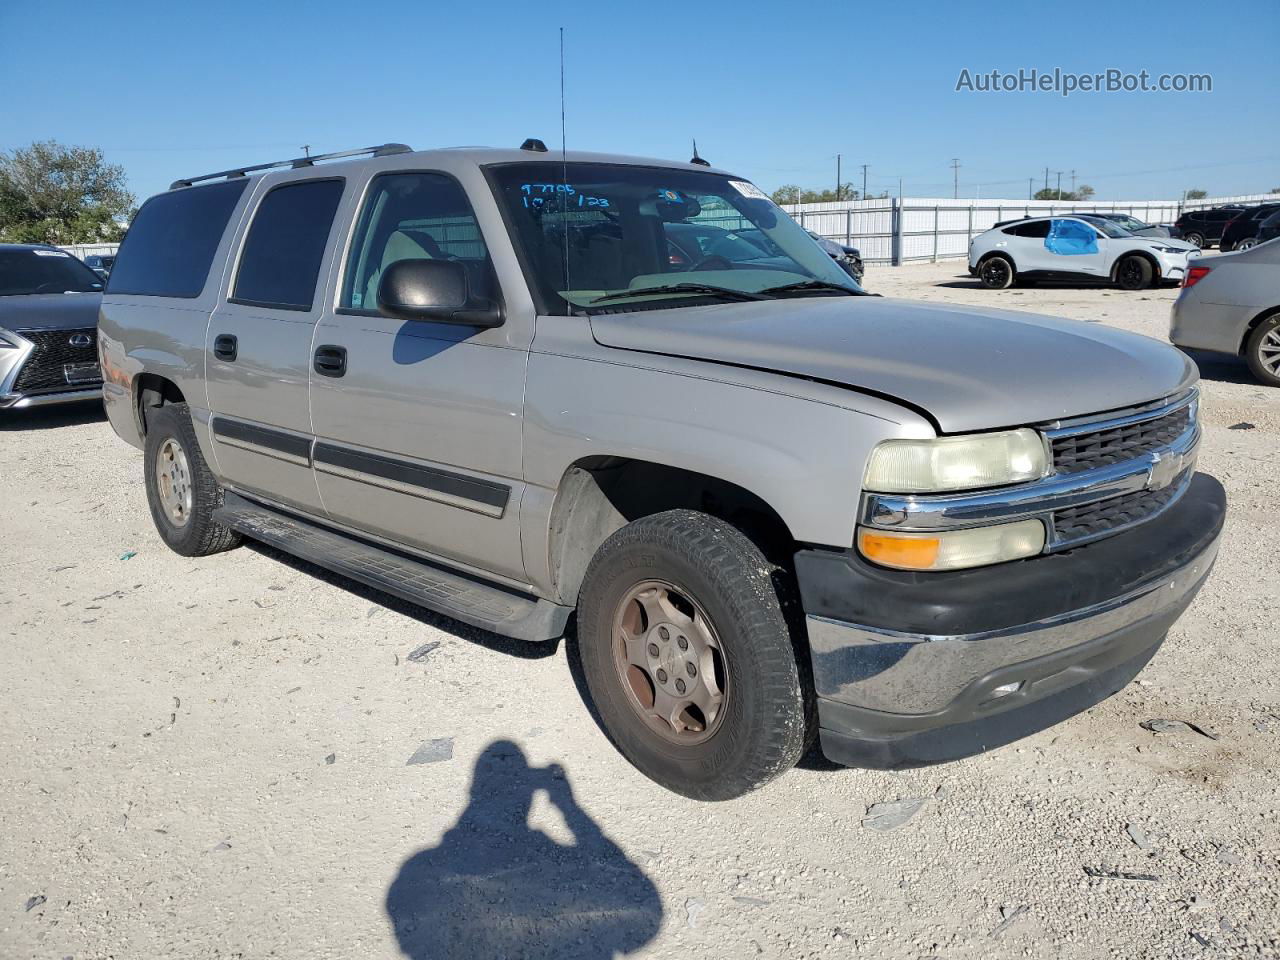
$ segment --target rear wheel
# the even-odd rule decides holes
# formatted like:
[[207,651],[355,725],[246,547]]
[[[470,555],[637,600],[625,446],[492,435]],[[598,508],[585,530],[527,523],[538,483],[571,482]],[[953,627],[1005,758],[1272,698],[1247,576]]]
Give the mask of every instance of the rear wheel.
[[1245,351],[1247,361],[1251,371],[1260,382],[1272,386],[1280,386],[1280,314],[1276,314],[1261,321],[1248,338]]
[[1242,251],[1250,249],[1257,245],[1258,241],[1257,237],[1247,237],[1238,242],[1235,247],[1235,251]]
[[578,641],[586,683],[604,730],[623,755],[645,775],[677,793],[699,800],[724,800],[740,796],[776,778],[799,761],[812,736],[812,702],[768,561],[744,534],[721,520],[690,510],[674,510],[635,521],[612,535],[594,556],[581,590]]
[[1202,233],[1193,231],[1185,234],[1182,239],[1198,248],[1203,248],[1205,245],[1205,239]]
[[1127,290],[1140,290],[1150,287],[1154,276],[1154,271],[1150,262],[1144,257],[1136,255],[1130,255],[1121,259],[1116,268],[1115,281],[1120,288]]
[[203,459],[186,403],[169,405],[148,410],[144,468],[148,502],[157,531],[172,550],[183,556],[205,556],[232,548],[240,542],[240,535],[215,521],[212,513],[222,503],[223,491]]
[[983,285],[989,289],[1005,289],[1013,285],[1016,275],[1012,262],[1005,257],[997,255],[989,257],[980,264],[978,271],[978,275]]

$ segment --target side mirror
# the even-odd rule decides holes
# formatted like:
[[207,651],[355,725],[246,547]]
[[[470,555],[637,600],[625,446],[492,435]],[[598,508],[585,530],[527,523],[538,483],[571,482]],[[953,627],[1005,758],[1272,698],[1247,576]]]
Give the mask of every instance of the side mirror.
[[377,310],[385,316],[410,321],[429,321],[483,327],[497,327],[504,321],[501,312],[495,302],[472,295],[468,273],[463,263],[446,260],[412,259],[396,261],[383,272],[377,292]]

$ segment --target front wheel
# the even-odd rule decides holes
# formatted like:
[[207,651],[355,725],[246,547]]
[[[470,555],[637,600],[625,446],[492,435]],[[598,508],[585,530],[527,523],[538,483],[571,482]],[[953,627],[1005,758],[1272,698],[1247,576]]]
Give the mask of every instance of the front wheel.
[[1122,289],[1133,291],[1145,289],[1151,286],[1154,274],[1153,266],[1145,257],[1134,255],[1124,257],[1117,265],[1115,277],[1116,284]]
[[1262,320],[1251,334],[1246,344],[1246,359],[1251,371],[1258,380],[1267,385],[1280,387],[1280,313]]
[[582,586],[578,620],[578,641],[585,680],[603,728],[620,752],[645,775],[672,791],[701,801],[736,798],[778,777],[797,762],[812,739],[813,703],[768,561],[748,538],[726,522],[691,510],[674,510],[640,519],[615,532],[595,554]]
[[979,277],[985,288],[992,289],[1005,289],[1013,285],[1015,277],[1015,272],[1012,262],[1002,256],[992,256],[983,261],[978,270]]
[[223,491],[202,456],[187,405],[183,403],[154,408],[147,412],[147,431],[145,449],[145,478],[148,502],[155,526],[165,543],[178,554],[191,557],[205,556],[232,548],[240,542],[239,534],[214,520],[213,513],[222,502]]

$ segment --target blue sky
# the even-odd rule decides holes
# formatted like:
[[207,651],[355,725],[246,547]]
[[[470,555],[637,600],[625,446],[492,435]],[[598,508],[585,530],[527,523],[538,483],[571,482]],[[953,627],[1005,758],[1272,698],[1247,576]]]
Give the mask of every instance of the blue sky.
[[[0,150],[43,139],[98,146],[125,168],[139,201],[181,176],[296,155],[304,142],[317,152],[398,140],[418,148],[465,144],[516,145],[528,135],[559,143],[558,26],[566,28],[569,147],[687,159],[694,136],[704,156],[771,189],[786,182],[824,188],[835,183],[835,154],[843,154],[845,179],[861,183],[861,163],[869,164],[869,188],[897,192],[899,175],[909,196],[951,196],[951,158],[960,158],[960,195],[1020,197],[1048,165],[1095,187],[1099,199],[1170,197],[1194,186],[1221,196],[1280,188],[1280,4],[1270,0],[1196,8],[1145,3],[815,3],[540,3],[317,0],[304,4],[233,0],[197,5],[141,0],[85,6],[0,0]],[[956,93],[959,73],[1054,68],[1083,73],[1105,70],[1212,74],[1213,93]]]

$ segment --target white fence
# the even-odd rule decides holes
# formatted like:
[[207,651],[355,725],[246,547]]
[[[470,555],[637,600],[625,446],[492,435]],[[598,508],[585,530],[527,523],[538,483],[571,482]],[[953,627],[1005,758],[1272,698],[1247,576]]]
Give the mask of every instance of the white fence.
[[104,256],[113,255],[117,252],[119,244],[109,243],[100,243],[96,244],[86,244],[64,245],[58,247],[82,260],[87,256],[92,255]]
[[1147,200],[1106,202],[1084,201],[991,200],[918,198],[897,198],[782,205],[803,227],[836,241],[859,248],[865,262],[897,265],[901,263],[967,257],[969,241],[998,222],[1026,216],[1078,212],[1123,212],[1149,223],[1173,222],[1183,211],[1233,203],[1254,203],[1280,200],[1280,194],[1188,200]]

